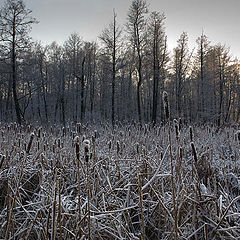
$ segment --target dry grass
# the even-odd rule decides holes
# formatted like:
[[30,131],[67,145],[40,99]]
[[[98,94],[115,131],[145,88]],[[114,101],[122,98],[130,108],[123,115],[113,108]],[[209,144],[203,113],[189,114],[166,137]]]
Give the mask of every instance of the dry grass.
[[[172,179],[168,137],[168,127],[127,125],[117,125],[114,135],[107,124],[81,126],[80,124],[63,128],[57,126],[46,129],[32,126],[20,127],[15,124],[6,125],[0,124],[0,239],[163,239],[174,239],[177,217],[177,230],[179,239],[239,239],[240,233],[240,141],[235,129],[230,127],[217,131],[212,127],[192,127],[189,134],[189,126],[181,127],[180,131],[176,132],[176,120],[175,125],[171,123],[173,174]],[[90,138],[89,159],[87,162],[83,141]],[[176,213],[174,213],[172,194],[172,182],[173,178],[175,187],[175,201]]]

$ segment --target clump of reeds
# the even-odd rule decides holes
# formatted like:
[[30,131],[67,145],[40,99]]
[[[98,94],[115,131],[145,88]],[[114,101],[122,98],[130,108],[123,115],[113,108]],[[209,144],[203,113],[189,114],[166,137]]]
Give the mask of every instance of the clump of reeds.
[[[212,126],[195,126],[190,137],[189,126],[180,125],[180,119],[177,133],[177,121],[170,121],[171,113],[169,108],[168,125],[164,126],[142,126],[135,123],[117,124],[113,135],[110,125],[104,123],[92,125],[88,123],[85,130],[78,134],[75,123],[71,123],[64,129],[56,124],[49,132],[50,127],[41,132],[41,138],[37,138],[39,126],[29,128],[12,124],[0,124],[0,161],[5,155],[0,172],[0,239],[13,239],[132,239],[174,239],[177,225],[178,239],[238,239],[240,234],[239,221],[239,168],[238,164],[239,154],[238,150],[239,143],[235,126],[230,126],[216,133]],[[34,139],[30,150],[31,155],[26,156],[27,147],[30,133],[35,132],[37,143],[35,148]],[[84,134],[92,137],[86,150],[82,141]],[[94,143],[97,156],[96,162],[91,161],[94,151]],[[173,195],[176,202],[177,218],[175,218]],[[33,180],[38,172],[41,178],[37,183]],[[171,156],[173,160],[173,174],[171,174],[170,164]],[[172,175],[175,185],[175,195],[173,192]],[[109,160],[109,167],[105,168],[104,162]],[[169,122],[170,122],[170,142],[168,132]],[[114,160],[120,160],[119,168]],[[95,134],[96,127],[101,134]],[[110,152],[108,144],[111,140]],[[171,142],[171,152],[168,151]],[[59,165],[53,164],[59,160]],[[118,167],[121,174],[119,178]],[[134,164],[137,158],[138,164]],[[55,148],[53,153],[53,144]]]

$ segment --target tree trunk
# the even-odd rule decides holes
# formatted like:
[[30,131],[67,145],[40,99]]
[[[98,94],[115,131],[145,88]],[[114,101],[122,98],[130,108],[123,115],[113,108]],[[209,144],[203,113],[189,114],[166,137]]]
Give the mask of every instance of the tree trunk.
[[113,60],[112,65],[112,117],[112,125],[114,129],[115,119],[115,103],[114,105],[115,97],[115,85],[116,69],[116,15],[114,11],[113,29],[113,49],[112,56]]
[[84,87],[85,89],[84,82],[84,70],[85,58],[84,56],[82,63],[81,83],[81,122],[83,121],[84,115]]
[[21,112],[19,103],[17,95],[16,83],[17,79],[16,66],[16,54],[15,50],[16,42],[15,44],[16,36],[16,31],[15,22],[16,20],[14,15],[13,26],[12,44],[12,55],[11,59],[12,75],[12,85],[13,97],[15,105],[15,108],[17,119],[18,124],[21,124],[22,122]]

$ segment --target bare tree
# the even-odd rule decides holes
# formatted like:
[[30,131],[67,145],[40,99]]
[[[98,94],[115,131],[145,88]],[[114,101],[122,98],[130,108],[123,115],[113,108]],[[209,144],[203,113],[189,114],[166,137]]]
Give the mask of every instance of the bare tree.
[[82,68],[82,62],[84,66],[84,64],[83,57],[84,59],[83,45],[83,41],[81,37],[76,33],[72,33],[69,37],[67,41],[65,41],[64,46],[65,57],[67,62],[68,72],[69,91],[72,86],[74,90],[75,88],[75,99],[73,99],[73,104],[75,101],[75,111],[71,111],[73,112],[73,117],[75,121],[78,121],[79,103],[79,94],[81,82]]
[[178,117],[181,117],[182,109],[182,100],[184,84],[188,68],[189,59],[187,41],[188,43],[188,37],[186,32],[183,32],[179,38],[177,47],[174,50],[174,67],[176,86],[175,84],[176,90],[175,89],[176,97],[176,108],[178,115]]
[[30,16],[32,11],[26,8],[25,3],[21,0],[6,0],[5,4],[0,11],[0,41],[1,47],[5,49],[6,57],[10,56],[11,68],[11,80],[10,84],[12,85],[12,91],[15,105],[15,109],[18,123],[21,124],[23,117],[24,119],[23,113],[21,110],[18,98],[17,89],[17,62],[22,51],[29,46],[30,42],[29,32],[33,23],[36,23],[36,20]]
[[128,19],[127,28],[130,35],[134,50],[135,49],[136,49],[137,55],[137,70],[138,74],[137,89],[137,101],[138,115],[140,124],[142,120],[141,115],[141,100],[140,89],[143,82],[142,62],[143,60],[143,49],[145,44],[146,32],[146,22],[145,15],[148,11],[147,5],[145,0],[133,0],[130,6],[128,14]]
[[207,36],[202,33],[202,35],[197,39],[198,49],[196,58],[197,68],[198,74],[197,72],[198,85],[197,83],[198,95],[198,101],[197,99],[198,107],[198,119],[205,118],[206,118],[206,95],[208,86],[207,81],[206,67],[207,63],[207,58],[209,47],[209,41],[207,37]]
[[119,52],[120,44],[121,30],[116,21],[117,16],[114,10],[113,15],[113,21],[109,26],[108,28],[105,28],[99,38],[101,39],[104,44],[106,49],[106,53],[111,56],[112,72],[112,94],[111,98],[112,106],[112,112],[111,117],[112,121],[112,125],[114,128],[115,120],[115,87],[116,75],[117,59]]
[[[149,26],[149,41],[151,44],[151,55],[153,59],[153,81],[152,102],[152,122],[156,124],[157,115],[157,111],[159,95],[159,87],[160,79],[163,74],[161,74],[164,68],[164,64],[166,63],[167,57],[167,49],[165,32],[164,25],[165,15],[158,12],[152,12],[150,17]],[[163,90],[163,80],[161,83],[161,87]]]
[[218,113],[217,124],[220,128],[220,126],[222,119],[224,120],[223,115],[224,117],[224,93],[225,89],[226,79],[228,68],[229,63],[231,59],[230,55],[229,54],[229,49],[222,45],[216,45],[215,48],[217,60],[218,72],[217,70],[218,76],[218,93],[219,97],[218,104]]

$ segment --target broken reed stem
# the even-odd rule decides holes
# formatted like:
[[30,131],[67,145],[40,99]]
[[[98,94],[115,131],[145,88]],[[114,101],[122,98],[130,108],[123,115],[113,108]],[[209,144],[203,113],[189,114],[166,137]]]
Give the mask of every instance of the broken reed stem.
[[90,215],[91,217],[90,212],[90,195],[91,197],[90,191],[90,187],[89,172],[89,164],[87,161],[87,185],[88,199],[87,204],[88,202],[87,206],[88,205],[87,209],[88,211],[88,240],[92,239],[91,238],[91,222]]
[[119,154],[120,148],[120,144],[117,140],[117,153],[115,162],[117,171],[118,173],[118,179],[120,182],[121,176],[120,172],[119,159]]
[[141,217],[142,233],[142,240],[145,240],[146,238],[145,228],[144,221],[144,216],[143,203],[143,199],[142,184],[142,180],[140,172],[138,170],[138,179],[139,195],[139,202],[141,213]]
[[88,140],[84,140],[84,144],[85,160],[87,168],[87,177],[86,175],[87,179],[86,178],[87,182],[87,197],[88,195],[87,204],[87,208],[88,224],[88,240],[92,239],[91,238],[91,223],[90,206],[90,199],[91,195],[90,188],[90,184],[89,167],[89,161],[90,155],[89,157],[90,150],[89,152],[90,148],[90,141]]
[[82,236],[81,223],[82,219],[81,208],[82,203],[81,205],[81,194],[80,196],[81,191],[80,180],[81,182],[80,175],[80,165],[79,161],[81,161],[77,159],[77,173],[78,189],[78,228],[79,238],[83,237]]
[[194,143],[195,142],[191,142],[192,153],[194,158],[195,163],[196,165],[198,160],[197,157],[196,149]]
[[48,240],[50,237],[49,228],[50,224],[51,212],[51,207],[50,205],[48,209],[47,222],[46,228],[47,238],[46,239]]
[[[82,216],[81,218],[81,200],[80,193],[81,189],[80,184],[80,146],[79,142],[80,140],[78,136],[77,135],[74,139],[75,145],[76,158],[77,168],[77,174],[78,192],[78,230],[79,238],[83,237],[82,236],[81,225]],[[80,125],[77,125],[77,132],[80,133]]]
[[62,234],[62,218],[61,213],[62,215],[61,206],[62,208],[61,203],[61,180],[59,177],[58,182],[58,205],[59,203],[58,208],[58,218],[59,234],[59,240],[62,240],[63,239]]
[[178,231],[177,214],[176,197],[175,188],[174,173],[173,160],[172,145],[171,140],[171,136],[170,117],[170,110],[168,98],[168,95],[166,91],[164,91],[163,94],[163,100],[165,113],[168,124],[168,138],[169,144],[170,158],[171,172],[171,176],[172,194],[173,205],[174,217],[174,226],[175,236],[175,240],[178,240]]
[[7,227],[5,236],[5,240],[8,240],[9,239],[9,235],[11,227],[11,209],[10,194],[10,187],[8,182],[7,193]]
[[146,239],[146,235],[144,221],[144,216],[143,203],[143,199],[142,184],[142,180],[140,170],[138,165],[139,159],[139,145],[137,145],[137,152],[136,165],[138,181],[139,200],[139,204],[141,215],[141,225],[142,231],[141,236],[141,240],[145,240]]
[[179,147],[180,143],[179,144],[180,140],[180,130],[179,123],[175,118],[174,121],[174,126],[176,139],[177,145],[177,157],[175,167],[176,178],[176,182],[179,182],[180,180],[181,170],[181,166],[180,149],[180,145]]
[[54,195],[53,206],[52,221],[52,229],[51,236],[51,240],[55,240],[56,238],[56,211],[57,199],[56,201],[57,195],[57,185],[55,180],[55,186]]

